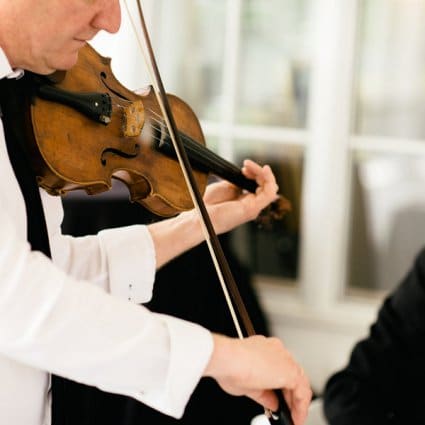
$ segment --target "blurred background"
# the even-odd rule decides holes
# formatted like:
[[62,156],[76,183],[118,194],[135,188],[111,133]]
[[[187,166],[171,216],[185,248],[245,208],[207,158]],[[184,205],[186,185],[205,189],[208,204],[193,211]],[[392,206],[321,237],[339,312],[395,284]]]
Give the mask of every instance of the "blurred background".
[[[366,335],[384,295],[397,286],[425,239],[425,0],[143,0],[143,5],[165,87],[186,101],[200,118],[208,146],[222,156],[239,165],[245,157],[271,165],[278,177],[281,193],[291,200],[294,211],[268,229],[260,229],[253,223],[229,234],[229,246],[240,264],[249,272],[260,303],[273,334],[280,336],[304,366],[318,396],[330,374],[343,366],[355,341]],[[123,24],[118,36],[101,35],[91,43],[101,54],[112,58],[112,68],[117,78],[128,88],[137,89],[150,84],[142,55],[123,6]],[[113,191],[100,197],[89,197],[79,192],[65,197],[69,231],[76,230],[72,221],[84,203],[102,202],[102,208],[96,211],[96,219],[108,225],[107,203],[116,203],[128,198],[125,188],[116,185]],[[130,2],[132,14],[138,23],[135,2]]]

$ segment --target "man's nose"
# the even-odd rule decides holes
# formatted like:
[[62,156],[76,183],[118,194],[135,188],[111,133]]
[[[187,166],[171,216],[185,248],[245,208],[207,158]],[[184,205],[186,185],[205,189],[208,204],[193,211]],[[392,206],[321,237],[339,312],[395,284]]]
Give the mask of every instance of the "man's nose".
[[95,28],[100,30],[104,30],[110,33],[115,33],[119,30],[121,23],[121,10],[119,0],[107,0],[104,7],[100,10],[92,20],[91,25]]

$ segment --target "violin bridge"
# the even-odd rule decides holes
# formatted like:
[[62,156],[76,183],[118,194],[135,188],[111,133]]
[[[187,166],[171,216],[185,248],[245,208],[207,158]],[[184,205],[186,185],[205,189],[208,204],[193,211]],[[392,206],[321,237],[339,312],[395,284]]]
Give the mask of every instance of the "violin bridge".
[[135,137],[139,136],[142,130],[144,123],[144,107],[142,101],[134,101],[128,106],[123,109],[122,128],[122,132],[123,136],[128,137]]

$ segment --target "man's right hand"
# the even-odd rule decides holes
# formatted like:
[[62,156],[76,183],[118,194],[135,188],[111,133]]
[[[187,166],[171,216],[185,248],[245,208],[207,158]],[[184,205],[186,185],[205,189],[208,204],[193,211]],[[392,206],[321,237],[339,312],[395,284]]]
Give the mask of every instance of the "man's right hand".
[[254,400],[268,409],[276,411],[278,407],[278,401],[273,389],[282,389],[286,401],[290,410],[295,425],[302,425],[305,421],[312,396],[312,393],[309,382],[302,369],[295,361],[289,352],[278,338],[257,335],[242,339],[236,339],[214,334],[214,349],[209,363],[203,375],[214,378],[223,390],[233,395],[244,395]]

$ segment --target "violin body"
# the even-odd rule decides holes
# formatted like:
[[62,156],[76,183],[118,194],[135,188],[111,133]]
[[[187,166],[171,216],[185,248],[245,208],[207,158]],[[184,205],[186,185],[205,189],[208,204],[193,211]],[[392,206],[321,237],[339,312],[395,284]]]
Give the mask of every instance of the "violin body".
[[[155,214],[166,218],[193,208],[192,200],[155,92],[150,86],[140,92],[134,92],[124,87],[113,75],[110,65],[110,59],[100,56],[91,46],[87,45],[80,50],[77,64],[69,71],[56,73],[49,77],[33,75],[28,84],[27,107],[23,113],[15,114],[24,116],[26,145],[39,185],[52,195],[64,195],[70,191],[83,189],[90,195],[110,190],[113,178],[122,181],[128,188],[131,201],[138,202]],[[204,193],[210,173],[227,180],[242,189],[255,193],[258,183],[245,177],[239,168],[207,148],[199,121],[192,109],[180,98],[167,94],[166,98],[175,121],[178,132],[193,171],[194,181],[200,193]],[[260,214],[258,221],[264,224],[281,217],[291,208],[288,199],[281,197]]]
[[[160,152],[157,148],[166,133],[160,109],[154,93],[150,87],[138,94],[127,89],[113,75],[110,65],[110,59],[103,57],[87,44],[80,52],[78,62],[55,87],[73,93],[107,93],[111,101],[111,113],[109,121],[106,125],[90,118],[72,107],[36,96],[32,100],[30,111],[33,134],[31,151],[40,186],[53,195],[63,195],[71,190],[83,189],[90,195],[110,190],[113,178],[120,180],[128,186],[131,200],[142,204],[157,215],[170,216],[193,207],[179,164],[175,159]],[[199,143],[205,145],[204,137],[197,117],[188,105],[176,96],[168,95],[169,101],[180,131]],[[207,183],[208,173],[194,170],[194,174],[199,188],[203,192]]]

